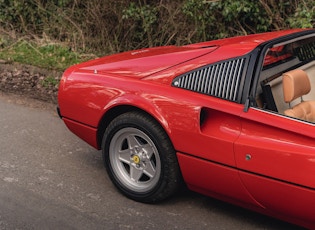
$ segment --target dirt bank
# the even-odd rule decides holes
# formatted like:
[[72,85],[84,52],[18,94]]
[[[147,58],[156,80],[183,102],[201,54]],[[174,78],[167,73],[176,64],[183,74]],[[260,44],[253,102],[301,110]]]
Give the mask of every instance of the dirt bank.
[[0,90],[4,92],[16,94],[31,98],[49,102],[52,103],[57,103],[58,84],[55,83],[60,81],[62,73],[61,71],[51,70],[44,69],[32,66],[15,63],[9,63],[0,60]]

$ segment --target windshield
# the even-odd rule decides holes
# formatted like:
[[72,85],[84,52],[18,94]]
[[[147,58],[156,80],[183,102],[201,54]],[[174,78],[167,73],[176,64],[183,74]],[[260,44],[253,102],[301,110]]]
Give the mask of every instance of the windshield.
[[309,37],[304,39],[291,42],[290,42],[286,44],[281,43],[274,46],[269,49],[266,55],[264,62],[264,69],[271,68],[280,64],[290,61],[295,60],[295,64],[297,65],[302,63],[311,61],[315,59],[315,37]]
[[[259,84],[257,85],[255,98],[257,107],[285,115],[287,115],[289,111],[304,100],[315,101],[315,34],[310,34],[305,36],[300,37],[276,44],[271,47],[266,51],[262,69],[259,78]],[[294,83],[305,94],[294,97],[288,101],[284,96],[284,92],[283,77],[297,73],[300,75],[303,73],[311,84],[304,84],[307,81]],[[296,93],[297,91],[294,86],[292,92]],[[309,119],[298,117],[300,119],[309,121]]]

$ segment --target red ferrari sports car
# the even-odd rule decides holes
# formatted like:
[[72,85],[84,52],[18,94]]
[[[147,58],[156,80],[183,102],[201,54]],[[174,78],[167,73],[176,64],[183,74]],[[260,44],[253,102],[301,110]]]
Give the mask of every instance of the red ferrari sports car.
[[72,132],[97,149],[101,149],[105,166],[112,181],[121,193],[130,198],[141,202],[152,203],[160,201],[173,195],[183,183],[191,190],[229,202],[302,226],[315,229],[315,29],[296,29],[230,38],[182,46],[169,46],[143,49],[108,56],[76,65],[66,70],[61,80],[58,98],[58,111],[66,125]]

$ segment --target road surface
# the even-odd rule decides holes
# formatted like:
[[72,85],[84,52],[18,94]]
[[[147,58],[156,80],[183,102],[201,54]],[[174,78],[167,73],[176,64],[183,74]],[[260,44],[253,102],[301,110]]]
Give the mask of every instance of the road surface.
[[54,110],[56,106],[12,95],[0,94],[0,229],[120,229],[124,230],[143,229],[190,229],[194,230],[205,229],[297,229],[297,227],[247,210],[187,191],[181,193],[169,200],[157,205],[148,205],[135,202],[124,197],[115,189],[110,181],[102,164],[101,152],[94,149],[69,132]]

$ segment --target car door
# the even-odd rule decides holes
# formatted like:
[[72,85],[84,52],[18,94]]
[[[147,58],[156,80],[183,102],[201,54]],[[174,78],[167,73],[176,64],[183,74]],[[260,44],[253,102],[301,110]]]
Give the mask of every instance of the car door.
[[282,215],[297,218],[304,221],[314,221],[315,217],[314,207],[315,203],[315,126],[312,124],[283,116],[278,114],[255,108],[251,108],[246,112],[241,115],[242,128],[240,136],[235,143],[235,158],[240,177],[243,184],[256,201],[262,205],[266,210],[274,215]]

